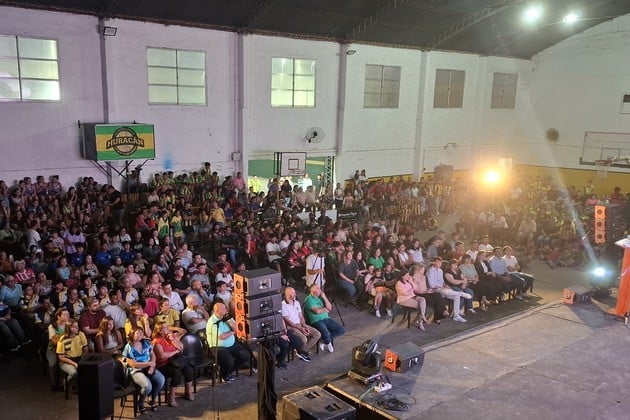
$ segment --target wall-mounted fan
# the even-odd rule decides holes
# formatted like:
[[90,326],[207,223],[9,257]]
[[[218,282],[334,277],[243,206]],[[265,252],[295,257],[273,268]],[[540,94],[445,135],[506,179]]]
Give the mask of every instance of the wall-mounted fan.
[[306,133],[305,138],[306,142],[310,144],[313,143],[320,143],[325,138],[325,134],[322,128],[316,127],[311,127]]
[[557,141],[559,138],[559,131],[555,128],[550,128],[546,130],[546,138],[551,141]]

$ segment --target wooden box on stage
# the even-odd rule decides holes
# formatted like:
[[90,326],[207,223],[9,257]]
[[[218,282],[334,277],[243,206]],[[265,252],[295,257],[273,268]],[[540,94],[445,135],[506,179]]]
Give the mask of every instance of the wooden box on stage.
[[585,287],[581,286],[569,286],[563,290],[562,299],[562,303],[569,305],[573,305],[573,304],[589,302],[591,298],[590,290]]
[[282,420],[354,420],[356,415],[356,409],[349,404],[320,387],[316,386],[286,395],[282,398]]
[[408,342],[390,348],[386,350],[385,357],[384,366],[388,369],[394,372],[404,372],[417,365],[421,367],[424,361],[424,351],[416,345],[410,342]]

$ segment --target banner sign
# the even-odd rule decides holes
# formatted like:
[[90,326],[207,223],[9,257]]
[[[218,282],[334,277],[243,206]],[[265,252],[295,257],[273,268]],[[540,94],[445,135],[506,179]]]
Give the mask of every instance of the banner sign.
[[154,126],[150,124],[89,124],[85,123],[83,132],[84,138],[84,153],[86,158],[91,160],[102,161],[144,159],[151,159],[155,158],[155,149]]

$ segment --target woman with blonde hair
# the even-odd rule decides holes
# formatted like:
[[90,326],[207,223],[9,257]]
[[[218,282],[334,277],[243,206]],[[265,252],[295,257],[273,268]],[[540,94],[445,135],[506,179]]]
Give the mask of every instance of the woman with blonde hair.
[[101,321],[98,328],[98,331],[95,337],[95,348],[97,352],[104,353],[109,353],[113,355],[119,354],[123,348],[124,342],[120,331],[116,329],[113,318],[109,316],[105,316]]

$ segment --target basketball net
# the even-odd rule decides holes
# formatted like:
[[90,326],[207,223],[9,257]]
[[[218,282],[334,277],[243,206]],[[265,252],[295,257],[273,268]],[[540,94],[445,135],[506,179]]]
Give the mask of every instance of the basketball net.
[[597,168],[597,175],[599,179],[606,179],[607,177],[608,170],[612,162],[611,160],[597,160],[596,159],[595,164]]

